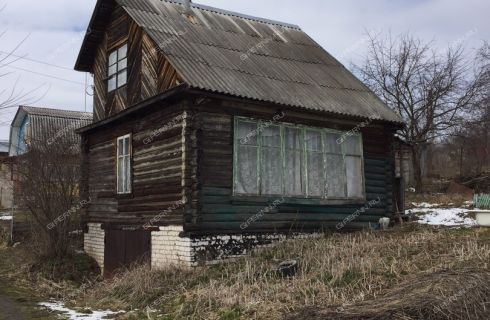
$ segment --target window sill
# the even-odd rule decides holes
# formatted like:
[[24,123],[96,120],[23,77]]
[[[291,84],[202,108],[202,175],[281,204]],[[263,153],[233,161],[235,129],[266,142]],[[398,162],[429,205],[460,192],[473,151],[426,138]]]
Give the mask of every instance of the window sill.
[[364,204],[367,202],[366,198],[333,199],[311,198],[283,197],[279,195],[277,196],[257,196],[237,195],[233,195],[232,198],[232,203],[236,204],[239,203],[272,203],[275,201],[280,201],[282,205],[286,204],[299,205],[297,204],[310,205],[351,205]]
[[131,193],[116,193],[115,197],[117,198],[115,199],[130,199],[134,198],[132,191]]
[[113,90],[109,91],[107,89],[107,94],[114,94],[120,90],[125,88],[129,85],[127,83]]

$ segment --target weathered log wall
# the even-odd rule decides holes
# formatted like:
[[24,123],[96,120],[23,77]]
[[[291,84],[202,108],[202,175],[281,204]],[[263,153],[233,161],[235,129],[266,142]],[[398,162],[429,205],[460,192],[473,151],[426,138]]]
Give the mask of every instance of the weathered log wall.
[[[125,120],[86,134],[84,145],[87,153],[84,157],[82,184],[84,188],[86,197],[90,198],[90,204],[86,211],[86,217],[84,221],[128,225],[143,225],[150,222],[153,217],[160,215],[162,218],[155,224],[164,225],[178,225],[183,223],[183,206],[181,202],[183,198],[182,184],[183,170],[183,145],[182,135],[184,123],[184,114],[182,106],[164,107],[156,105],[153,111],[145,110],[144,114],[135,115],[130,119]],[[132,195],[117,195],[116,190],[116,138],[132,133],[132,147],[133,151],[132,162]]]
[[[366,227],[371,223],[377,223],[381,217],[390,216],[393,212],[393,188],[394,170],[391,149],[393,133],[387,126],[371,124],[362,129],[364,149],[364,158],[366,197],[366,203],[351,204],[347,201],[343,203],[328,204],[322,199],[299,199],[289,200],[266,214],[245,230],[241,230],[240,225],[269,205],[276,198],[257,198],[252,200],[233,196],[233,117],[237,115],[259,118],[269,120],[280,111],[277,107],[253,105],[223,101],[211,101],[204,105],[196,108],[193,125],[196,129],[194,149],[197,155],[196,174],[193,178],[198,199],[197,206],[198,215],[194,216],[191,223],[186,224],[186,231],[200,233],[227,232],[272,232],[276,231],[287,232],[292,229],[304,231],[323,228],[334,228],[336,224],[366,205],[371,200],[381,199],[381,201],[348,224],[346,229]],[[281,121],[342,130],[349,130],[355,127],[360,121],[335,120],[327,117],[321,117],[295,111],[285,111],[285,116]]]

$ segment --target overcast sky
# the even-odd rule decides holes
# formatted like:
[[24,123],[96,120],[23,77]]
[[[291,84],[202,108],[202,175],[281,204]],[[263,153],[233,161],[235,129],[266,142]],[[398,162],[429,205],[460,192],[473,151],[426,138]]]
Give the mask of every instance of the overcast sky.
[[[351,61],[361,58],[366,45],[366,31],[390,31],[394,34],[409,32],[416,36],[428,41],[433,40],[436,46],[442,50],[452,45],[464,43],[468,56],[481,45],[482,40],[490,40],[490,0],[484,0],[282,0],[195,0],[195,2],[256,16],[297,24],[326,49],[348,67]],[[0,77],[0,94],[4,89],[9,93],[15,85],[18,92],[27,92],[38,88],[26,102],[39,106],[82,111],[85,109],[85,74],[72,71],[85,31],[95,5],[96,0],[0,0],[0,8],[5,7],[0,13],[0,32],[7,30],[0,40],[0,61],[2,52],[9,52],[25,39],[15,54],[23,58],[0,70],[0,75],[8,71],[8,76]],[[15,110],[0,113],[0,139],[8,139],[9,125]],[[92,106],[91,97],[88,97],[87,110],[91,112]],[[0,100],[6,96],[0,96]]]

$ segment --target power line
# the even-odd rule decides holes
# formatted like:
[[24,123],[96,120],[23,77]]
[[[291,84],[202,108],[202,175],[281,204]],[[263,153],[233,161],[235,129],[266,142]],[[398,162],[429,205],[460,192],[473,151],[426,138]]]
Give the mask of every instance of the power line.
[[84,83],[71,80],[55,76],[43,73],[30,70],[19,67],[17,67],[10,65],[0,65],[0,67],[6,67],[15,69],[30,73],[38,75],[45,77],[54,79],[75,84],[81,85],[85,87],[85,85]]
[[49,66],[54,67],[65,70],[73,71],[73,69],[71,68],[66,67],[57,65],[42,61],[25,57],[26,56],[21,56],[13,54],[8,52],[2,51],[0,49],[0,53],[20,59],[26,60],[32,62],[41,64]]

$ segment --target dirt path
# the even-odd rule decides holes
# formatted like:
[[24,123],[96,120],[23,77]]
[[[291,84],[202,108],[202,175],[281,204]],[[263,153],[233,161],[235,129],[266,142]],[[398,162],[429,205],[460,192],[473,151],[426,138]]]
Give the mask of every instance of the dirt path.
[[26,319],[24,315],[22,314],[20,309],[15,302],[10,299],[10,298],[2,294],[2,292],[0,289],[0,319],[3,320],[21,320]]
[[50,313],[45,310],[43,310],[38,306],[36,301],[26,292],[20,291],[16,288],[10,287],[9,283],[0,278],[0,320],[29,320],[33,319],[38,320],[46,320],[57,319],[55,314]]
[[0,320],[29,320],[33,319],[38,320],[47,320],[56,319],[56,315],[43,310],[38,306],[37,301],[34,297],[34,293],[28,290],[17,287],[10,281],[6,275],[10,272],[15,269],[15,265],[11,263],[15,256],[13,252],[0,249]]

